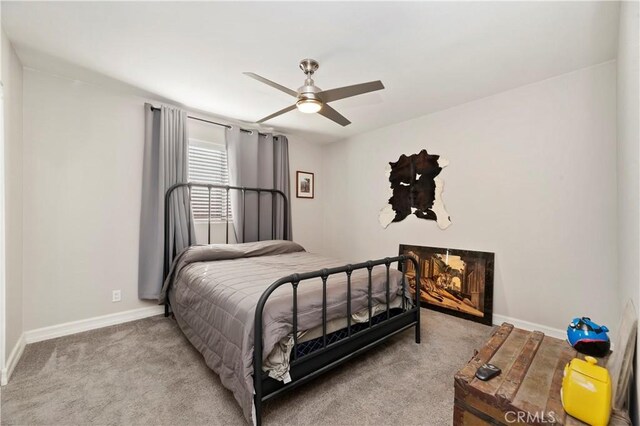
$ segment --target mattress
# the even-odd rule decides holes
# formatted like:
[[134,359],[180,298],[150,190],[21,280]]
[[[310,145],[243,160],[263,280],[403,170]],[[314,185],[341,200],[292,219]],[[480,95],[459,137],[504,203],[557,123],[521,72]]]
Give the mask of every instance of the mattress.
[[[321,331],[318,337],[308,338],[299,341],[296,351],[296,357],[299,358],[312,353],[323,348],[323,339]],[[345,327],[337,328],[331,331],[327,330],[327,345],[330,345],[348,337],[349,336],[346,324],[343,326]],[[368,317],[366,321],[352,323],[351,328],[351,333],[352,335],[368,328],[369,324]],[[372,316],[371,321],[372,327],[388,319],[387,318],[386,308],[383,311]],[[399,307],[390,308],[389,317],[392,318],[402,313],[404,310]]]
[[[256,305],[261,294],[275,281],[290,274],[316,271],[325,268],[343,266],[345,262],[306,252],[299,244],[288,241],[263,241],[243,244],[192,246],[181,253],[175,261],[161,293],[161,303],[168,296],[177,321],[187,338],[202,354],[208,366],[218,374],[224,386],[232,391],[248,421],[252,423],[253,393],[253,328]],[[292,337],[292,285],[286,284],[276,290],[268,299],[263,314],[263,361],[267,361],[276,346]],[[298,288],[298,327],[301,334],[322,325],[322,282],[319,278],[302,281]],[[347,306],[346,290],[347,284],[346,274],[335,274],[327,279],[327,317],[329,321],[346,318]],[[368,275],[366,270],[357,270],[352,273],[352,312],[360,313],[368,307]],[[372,270],[372,295],[374,306],[386,305],[386,266],[377,266]],[[402,273],[391,268],[389,275],[390,301],[400,299]]]

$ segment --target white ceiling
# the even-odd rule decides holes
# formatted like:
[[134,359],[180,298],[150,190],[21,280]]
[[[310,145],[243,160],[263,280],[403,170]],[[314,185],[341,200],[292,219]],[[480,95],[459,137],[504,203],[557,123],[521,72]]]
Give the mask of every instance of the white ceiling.
[[327,142],[419,116],[556,75],[616,58],[618,2],[378,2],[374,3],[306,2],[214,3],[140,2],[136,3],[106,2],[2,2],[2,24],[25,65],[41,68],[58,61],[87,69],[189,107],[236,119],[254,121],[292,103],[292,98],[241,74],[249,70],[296,90],[305,78],[297,66],[300,59],[310,56],[321,63],[315,78],[317,86],[326,89],[379,79],[387,86],[385,90],[331,104],[354,123],[344,128],[318,115],[307,115],[294,111],[264,124],[294,135],[304,132],[309,140]]

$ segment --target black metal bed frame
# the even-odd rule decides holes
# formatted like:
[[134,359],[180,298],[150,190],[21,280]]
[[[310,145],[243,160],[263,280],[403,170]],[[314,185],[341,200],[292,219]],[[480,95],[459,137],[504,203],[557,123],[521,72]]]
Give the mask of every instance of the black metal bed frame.
[[[415,326],[415,341],[420,344],[420,267],[413,257],[402,255],[392,257],[299,274],[294,274],[281,278],[270,285],[259,298],[256,308],[254,322],[254,397],[256,424],[261,425],[263,402],[297,387],[369,350],[397,334]],[[262,371],[263,361],[263,310],[270,296],[276,289],[287,284],[292,286],[292,303],[293,349],[291,353],[290,372],[291,382],[284,383],[271,378]],[[309,353],[298,356],[298,326],[297,322],[298,304],[297,292],[302,281],[320,278],[322,282],[322,347]],[[258,192],[258,200],[262,193],[270,193],[273,201],[276,194],[282,195],[284,202],[284,220],[283,227],[284,239],[287,239],[288,213],[288,199],[282,191],[272,189],[252,188],[191,182],[176,184],[169,188],[165,195],[164,264],[164,279],[168,276],[171,259],[169,246],[170,224],[170,198],[176,189],[187,187],[190,206],[192,187],[204,187],[209,191],[208,243],[211,243],[211,189],[221,189],[226,191],[227,203],[226,217],[229,218],[229,190],[236,190],[242,192],[242,202],[245,207],[245,192]],[[347,336],[331,343],[327,340],[327,281],[330,275],[345,274],[347,279]],[[353,271],[366,269],[368,273],[368,327],[352,333],[351,278]],[[402,297],[400,313],[392,315],[390,307],[390,265],[395,262],[401,263],[408,261],[414,263],[416,274],[416,284],[415,299],[411,304],[406,299],[407,289],[406,268],[402,268]],[[375,325],[372,320],[373,297],[372,292],[372,269],[380,265],[386,266],[386,312],[382,314],[384,319]],[[272,208],[272,239],[275,234],[275,221]],[[168,296],[165,303],[165,317],[169,314]],[[191,246],[191,223],[188,223],[189,246]],[[259,208],[262,203],[258,202],[258,237],[260,222]],[[226,228],[226,244],[229,242],[228,222]]]

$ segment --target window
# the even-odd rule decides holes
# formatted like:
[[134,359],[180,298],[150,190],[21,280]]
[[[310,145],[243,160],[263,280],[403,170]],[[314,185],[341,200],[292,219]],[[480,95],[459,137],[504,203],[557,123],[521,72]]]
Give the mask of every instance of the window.
[[[228,185],[228,174],[226,149],[224,145],[195,139],[189,139],[189,174],[188,178],[190,182],[195,182],[224,185]],[[211,189],[211,221],[224,222],[227,218],[227,210],[229,213],[228,220],[232,219],[230,200],[226,200],[226,189]],[[207,188],[192,188],[192,212],[195,220],[207,220],[209,216],[209,197]]]

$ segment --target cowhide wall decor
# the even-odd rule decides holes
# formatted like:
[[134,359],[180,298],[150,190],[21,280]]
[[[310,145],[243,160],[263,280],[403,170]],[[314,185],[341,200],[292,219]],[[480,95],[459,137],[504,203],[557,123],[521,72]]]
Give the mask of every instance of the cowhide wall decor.
[[380,211],[379,222],[385,229],[391,222],[399,222],[405,219],[408,215],[413,214],[422,219],[434,220],[441,229],[447,228],[451,223],[449,215],[446,211],[442,199],[442,194],[444,186],[443,180],[438,176],[442,170],[449,162],[438,155],[430,155],[424,148],[420,153],[407,156],[402,154],[397,162],[390,162],[386,169],[386,174],[391,184],[391,196],[386,206]]

